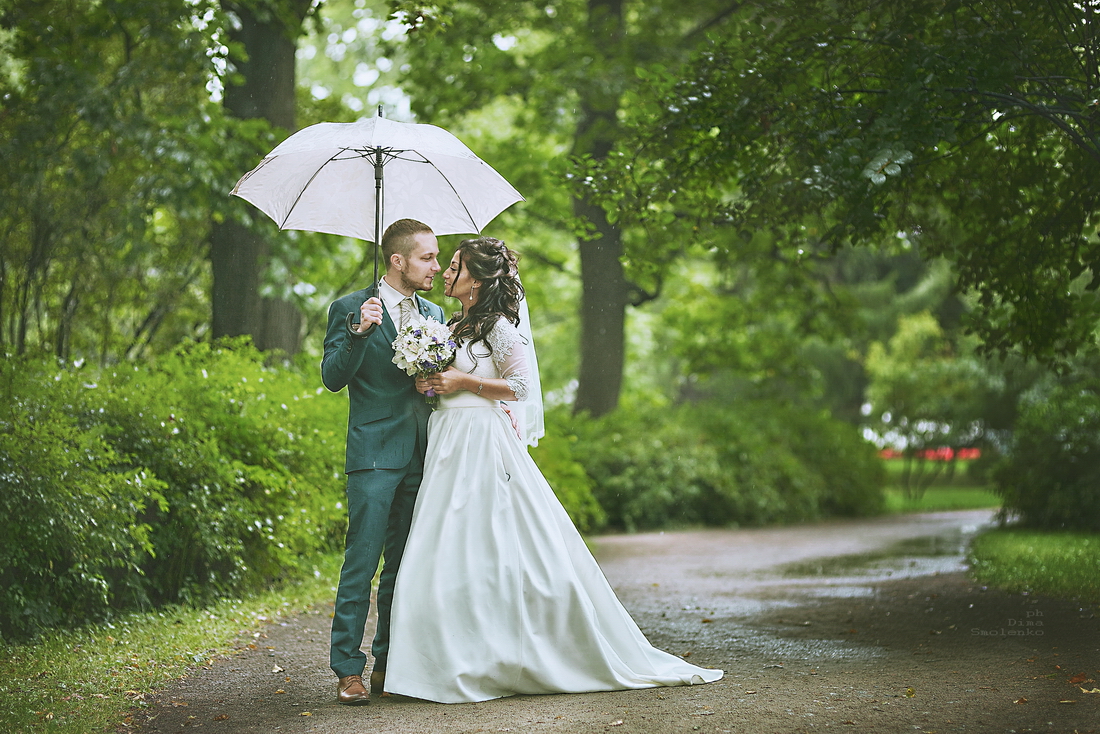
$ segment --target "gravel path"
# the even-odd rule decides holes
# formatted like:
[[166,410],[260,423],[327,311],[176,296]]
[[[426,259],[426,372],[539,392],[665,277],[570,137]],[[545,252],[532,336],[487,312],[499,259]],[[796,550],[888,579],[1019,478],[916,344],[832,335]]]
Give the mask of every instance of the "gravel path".
[[398,734],[449,732],[804,732],[831,729],[848,732],[1096,732],[1100,727],[1100,625],[1094,609],[1059,600],[982,590],[966,579],[962,556],[967,539],[992,517],[986,511],[925,514],[765,529],[692,531],[597,537],[590,542],[609,580],[652,643],[701,665],[725,669],[724,680],[703,686],[585,694],[517,697],[475,704],[442,705],[395,697],[375,699],[369,707],[349,708],[333,703],[333,676],[326,667],[330,605],[275,623],[227,657],[162,691],[151,706],[134,712],[134,722],[144,732],[314,732],[348,734],[383,731]]

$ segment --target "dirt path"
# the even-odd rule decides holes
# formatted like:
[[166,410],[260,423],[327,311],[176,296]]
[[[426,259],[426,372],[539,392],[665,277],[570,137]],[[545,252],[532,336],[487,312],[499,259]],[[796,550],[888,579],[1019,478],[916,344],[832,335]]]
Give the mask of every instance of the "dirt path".
[[725,669],[724,680],[705,686],[573,695],[531,696],[448,706],[390,696],[358,709],[333,703],[333,678],[326,665],[330,606],[272,625],[263,636],[242,643],[240,651],[168,689],[133,718],[147,732],[304,732],[413,734],[423,732],[798,732],[830,729],[857,732],[1096,732],[1100,727],[1100,623],[1094,610],[1058,600],[986,591],[969,582],[962,570],[962,552],[968,537],[991,518],[989,512],[952,512],[772,529],[718,530],[600,537],[591,542],[608,578],[651,642],[698,664]]

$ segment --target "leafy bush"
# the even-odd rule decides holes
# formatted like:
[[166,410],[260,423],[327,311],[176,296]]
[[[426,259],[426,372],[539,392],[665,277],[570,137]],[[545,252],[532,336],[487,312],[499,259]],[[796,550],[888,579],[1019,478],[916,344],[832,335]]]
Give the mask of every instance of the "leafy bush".
[[143,586],[151,602],[190,601],[279,577],[294,570],[299,559],[318,549],[337,547],[346,517],[342,509],[345,398],[333,396],[318,387],[316,376],[265,367],[259,352],[241,343],[232,348],[192,344],[158,360],[148,370],[118,370],[101,387],[92,413],[107,424],[107,433],[128,464],[141,466],[165,483],[166,511],[156,507],[143,518],[150,523],[156,556],[143,565],[149,581]]
[[137,468],[114,468],[119,458],[98,427],[89,430],[78,425],[73,409],[83,388],[72,378],[42,379],[41,373],[32,374],[10,360],[0,366],[4,409],[0,417],[0,633],[5,638],[22,637],[42,627],[56,625],[69,618],[86,619],[104,616],[112,598],[111,580],[140,577],[140,562],[152,552],[148,525],[138,519],[148,506],[162,502],[163,483]]
[[4,581],[0,599],[0,630],[6,636],[22,636],[60,621],[73,622],[105,616],[113,609],[139,608],[166,602],[196,602],[266,583],[296,570],[299,561],[318,550],[339,548],[347,515],[342,508],[345,398],[318,389],[316,376],[265,367],[261,353],[242,342],[216,346],[188,344],[146,366],[127,365],[108,371],[66,369],[40,362],[6,360],[2,375],[7,408],[0,422],[0,491],[5,511],[0,523],[0,560]]
[[572,419],[578,440],[573,453],[595,483],[593,492],[612,525],[630,530],[690,524],[751,525],[808,520],[830,515],[872,514],[882,509],[884,472],[873,447],[859,437],[854,427],[821,414],[804,412],[765,401],[729,406],[700,403],[659,410],[622,409],[598,420]]
[[994,472],[997,491],[1004,497],[1003,513],[1019,515],[1020,525],[1037,528],[1086,530],[1100,533],[1100,389],[1093,380],[1075,385],[1064,385],[1053,388],[1043,401],[1030,403],[1022,409],[1007,458]]
[[574,454],[594,483],[593,491],[610,524],[630,530],[707,522],[701,498],[712,493],[711,485],[722,478],[714,448],[699,441],[696,432],[655,416],[646,421],[630,411],[620,410],[599,420],[573,419],[573,429],[578,434]]

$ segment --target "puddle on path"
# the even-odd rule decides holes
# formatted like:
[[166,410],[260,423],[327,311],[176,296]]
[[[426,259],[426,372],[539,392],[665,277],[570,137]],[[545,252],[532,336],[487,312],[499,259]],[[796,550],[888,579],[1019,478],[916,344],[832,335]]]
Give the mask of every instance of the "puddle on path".
[[[695,609],[722,618],[725,624],[702,636],[694,630],[695,638],[715,636],[707,641],[713,646],[746,654],[785,660],[811,662],[876,659],[886,654],[883,646],[867,641],[833,639],[832,628],[820,629],[803,620],[820,604],[839,599],[849,599],[858,604],[873,604],[877,585],[883,582],[965,570],[965,554],[970,539],[978,530],[977,526],[964,525],[933,535],[904,539],[869,552],[821,557],[781,565],[744,575],[733,587],[697,600]],[[682,634],[690,634],[692,621],[684,620],[672,627]],[[778,612],[784,617],[789,612],[800,617],[763,621]]]
[[904,578],[922,576],[930,573],[960,570],[963,563],[970,534],[961,529],[949,534],[901,540],[889,546],[861,554],[817,558],[807,561],[797,561],[769,570],[765,576],[777,576],[789,579],[816,578],[860,577],[864,576]]

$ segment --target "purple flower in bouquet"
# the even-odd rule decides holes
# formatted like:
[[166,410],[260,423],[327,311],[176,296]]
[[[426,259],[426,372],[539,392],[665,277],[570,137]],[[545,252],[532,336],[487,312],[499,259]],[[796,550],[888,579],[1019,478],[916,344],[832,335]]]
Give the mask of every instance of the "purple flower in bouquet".
[[[399,331],[393,345],[395,353],[392,362],[412,377],[418,377],[442,371],[454,361],[457,346],[447,326],[433,319],[413,314],[406,326]],[[426,393],[427,402],[434,405],[439,401],[433,390]]]

